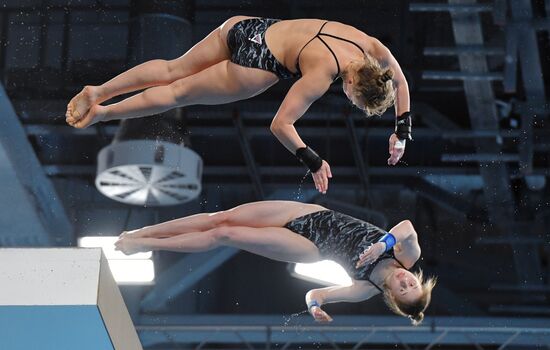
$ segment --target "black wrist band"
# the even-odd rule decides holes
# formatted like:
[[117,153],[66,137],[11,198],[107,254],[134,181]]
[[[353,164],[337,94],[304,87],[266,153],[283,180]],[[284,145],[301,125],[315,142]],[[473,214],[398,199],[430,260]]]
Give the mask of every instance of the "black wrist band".
[[412,129],[412,117],[410,112],[406,112],[396,118],[395,127],[395,133],[400,140],[408,140],[412,141],[412,137],[411,133]]
[[314,151],[309,147],[304,147],[296,150],[295,156],[313,173],[317,172],[322,165],[322,158]]

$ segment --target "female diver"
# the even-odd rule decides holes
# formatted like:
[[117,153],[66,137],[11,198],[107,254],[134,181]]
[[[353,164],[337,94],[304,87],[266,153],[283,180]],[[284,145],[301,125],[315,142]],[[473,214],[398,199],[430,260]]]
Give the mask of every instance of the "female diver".
[[412,273],[408,271],[421,256],[416,232],[410,221],[404,220],[387,232],[371,224],[341,213],[329,210],[319,205],[288,201],[263,201],[245,204],[226,211],[198,214],[123,233],[115,244],[117,249],[126,254],[154,250],[167,250],[187,253],[208,251],[223,246],[234,247],[278,261],[301,263],[309,263],[327,259],[335,261],[345,269],[353,281],[352,286],[335,286],[311,290],[306,295],[306,303],[311,314],[318,322],[331,322],[331,317],[321,308],[322,304],[337,302],[360,302],[382,292],[386,304],[397,314],[408,317],[415,326],[423,320],[425,310],[430,302],[432,289],[435,285],[435,278],[429,278],[425,282],[421,273]]
[[[378,40],[350,26],[337,22],[312,19],[281,20],[241,16],[230,18],[180,57],[173,60],[151,60],[137,66],[98,86],[87,86],[68,103],[66,115],[67,123],[77,128],[83,128],[101,121],[141,117],[161,113],[173,108],[197,104],[211,105],[228,103],[249,98],[263,92],[281,79],[298,78],[289,90],[269,128],[282,144],[310,169],[317,189],[324,194],[328,188],[328,179],[332,177],[329,164],[303,142],[293,125],[306,111],[312,103],[323,95],[337,78],[342,78],[343,90],[350,101],[369,116],[382,114],[390,105],[395,104],[396,126],[389,139],[389,164],[395,165],[403,155],[406,140],[411,138],[410,97],[406,79],[398,63],[389,50]],[[146,90],[119,102],[108,105],[100,105],[113,97],[142,89]]]

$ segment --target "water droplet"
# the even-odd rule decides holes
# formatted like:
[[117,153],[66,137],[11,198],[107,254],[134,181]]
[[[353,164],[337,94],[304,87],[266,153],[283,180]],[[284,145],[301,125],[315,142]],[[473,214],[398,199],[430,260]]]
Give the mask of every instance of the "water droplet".
[[307,170],[305,175],[304,176],[301,180],[299,184],[295,199],[298,201],[301,199],[302,195],[302,186],[305,180],[311,172],[309,171],[311,170]]

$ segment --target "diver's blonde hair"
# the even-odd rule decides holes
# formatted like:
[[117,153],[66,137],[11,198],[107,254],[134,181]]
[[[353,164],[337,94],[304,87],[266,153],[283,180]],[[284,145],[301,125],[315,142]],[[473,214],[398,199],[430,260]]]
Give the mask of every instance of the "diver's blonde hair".
[[375,58],[370,55],[366,54],[362,62],[354,62],[351,71],[344,72],[344,80],[347,74],[354,74],[355,76],[353,93],[357,99],[364,104],[364,110],[367,116],[382,115],[386,110],[394,104],[395,98],[395,92],[392,80],[394,73],[392,69],[383,69]]
[[431,298],[431,293],[436,284],[437,280],[435,277],[431,277],[424,281],[423,273],[421,269],[418,273],[413,273],[419,281],[422,289],[422,294],[414,303],[410,304],[405,303],[397,299],[392,295],[390,290],[384,282],[384,300],[390,309],[395,313],[402,316],[407,317],[411,320],[412,324],[416,326],[422,322],[424,318],[424,312],[430,304]]

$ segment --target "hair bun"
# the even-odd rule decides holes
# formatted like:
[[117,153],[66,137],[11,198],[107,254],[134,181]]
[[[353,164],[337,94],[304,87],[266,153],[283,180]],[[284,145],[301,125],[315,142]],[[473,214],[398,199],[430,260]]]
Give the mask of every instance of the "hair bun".
[[417,326],[418,325],[423,322],[424,317],[424,313],[422,312],[421,312],[416,315],[409,315],[409,319],[412,321],[413,325]]
[[380,80],[384,83],[392,79],[393,77],[393,71],[391,69],[387,69],[380,77]]

